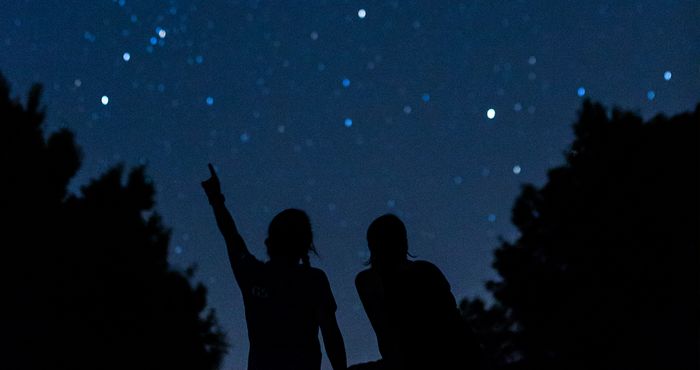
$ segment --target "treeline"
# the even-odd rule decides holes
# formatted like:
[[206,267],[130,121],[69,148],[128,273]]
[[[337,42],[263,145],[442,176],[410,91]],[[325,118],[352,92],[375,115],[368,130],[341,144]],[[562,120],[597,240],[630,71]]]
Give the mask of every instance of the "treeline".
[[550,370],[605,369],[700,369],[700,239],[700,152],[700,104],[691,112],[669,117],[659,115],[645,123],[637,114],[616,110],[608,111],[603,106],[586,101],[574,126],[575,140],[566,154],[566,164],[549,171],[547,183],[540,188],[524,185],[512,211],[512,221],[519,231],[518,240],[503,243],[496,251],[493,266],[501,278],[486,285],[496,301],[488,309],[480,299],[464,300],[461,304],[463,315],[478,332],[484,346],[486,369]]
[[40,86],[33,87],[25,105],[10,96],[8,83],[0,75],[0,208],[2,212],[0,252],[0,289],[2,310],[0,316],[0,368],[17,370],[30,369],[171,369],[217,369],[227,348],[224,335],[217,324],[214,312],[207,308],[205,287],[192,284],[192,271],[180,272],[169,267],[167,258],[170,233],[153,210],[154,187],[147,179],[143,166],[130,170],[125,181],[122,166],[116,166],[82,188],[79,195],[67,194],[67,184],[80,168],[81,154],[70,131],[64,130],[46,136],[43,129],[44,112],[40,104]]
[[[566,164],[549,171],[547,183],[540,188],[525,184],[513,208],[512,221],[519,231],[519,237],[496,248],[493,266],[501,277],[486,284],[494,299],[489,307],[479,298],[461,301],[462,316],[474,328],[483,347],[482,369],[544,370],[611,369],[700,369],[700,239],[700,150],[700,104],[691,112],[669,117],[659,115],[645,123],[639,116],[586,101],[574,126],[575,139],[566,154]],[[167,265],[169,233],[154,210],[154,189],[142,167],[131,169],[125,177],[123,166],[116,166],[81,188],[80,195],[68,194],[67,184],[80,168],[81,152],[67,129],[45,136],[39,87],[33,88],[25,105],[11,97],[7,82],[0,76],[0,208],[2,212],[0,274],[0,367],[10,369],[218,369],[228,346],[213,311],[207,308],[205,287],[192,283],[192,271],[180,272]]]

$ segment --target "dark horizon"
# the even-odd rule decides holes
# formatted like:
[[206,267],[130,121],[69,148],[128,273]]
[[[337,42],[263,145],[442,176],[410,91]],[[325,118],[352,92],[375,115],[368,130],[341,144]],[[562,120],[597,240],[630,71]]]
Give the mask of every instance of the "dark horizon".
[[244,368],[248,348],[241,298],[225,257],[225,248],[198,183],[207,176],[207,162],[216,163],[230,208],[252,253],[265,260],[264,240],[269,220],[280,210],[291,207],[303,208],[310,216],[320,257],[310,263],[326,271],[339,308],[337,314],[351,363],[374,360],[378,355],[373,334],[354,289],[353,278],[368,258],[365,229],[376,216],[393,211],[406,222],[411,254],[434,262],[444,272],[457,299],[478,296],[490,299],[483,282],[497,277],[491,265],[499,236],[511,241],[518,233],[509,220],[512,205],[523,183],[544,184],[547,170],[565,162],[563,153],[574,138],[571,126],[585,98],[639,112],[646,119],[661,113],[669,116],[694,109],[700,88],[699,8],[691,1],[663,4],[647,1],[632,5],[595,2],[568,4],[494,2],[485,4],[451,2],[438,6],[392,2],[383,5],[350,2],[303,7],[253,1],[212,3],[200,1],[82,3],[71,8],[58,1],[6,4],[0,22],[0,70],[12,84],[12,95],[24,100],[32,83],[43,83],[48,133],[65,126],[73,131],[84,154],[83,167],[69,185],[73,192],[121,161],[129,168],[143,163],[156,186],[156,209],[172,232],[169,262],[182,269],[197,264],[195,278],[207,285],[209,304],[214,307],[232,345],[223,369]]

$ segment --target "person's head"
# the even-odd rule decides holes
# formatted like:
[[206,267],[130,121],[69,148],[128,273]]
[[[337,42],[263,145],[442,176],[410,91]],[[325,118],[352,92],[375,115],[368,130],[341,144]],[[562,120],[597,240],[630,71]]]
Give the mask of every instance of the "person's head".
[[384,267],[397,264],[406,259],[409,255],[408,250],[407,231],[402,221],[396,216],[392,214],[385,214],[374,220],[370,225],[367,231],[367,239],[370,255],[369,264],[375,267]]
[[309,265],[309,251],[316,253],[313,243],[313,238],[311,224],[308,216],[304,211],[297,209],[286,209],[275,216],[270,223],[268,229],[268,235],[265,241],[267,248],[267,252],[271,260],[283,260],[295,263],[301,260],[304,265]]

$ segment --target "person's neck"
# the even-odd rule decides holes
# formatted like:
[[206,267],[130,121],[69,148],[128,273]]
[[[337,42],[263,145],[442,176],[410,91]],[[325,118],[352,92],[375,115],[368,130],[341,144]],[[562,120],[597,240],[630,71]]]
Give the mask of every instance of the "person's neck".
[[390,274],[401,270],[407,267],[412,261],[407,259],[403,259],[390,264],[376,266],[372,266],[381,274]]

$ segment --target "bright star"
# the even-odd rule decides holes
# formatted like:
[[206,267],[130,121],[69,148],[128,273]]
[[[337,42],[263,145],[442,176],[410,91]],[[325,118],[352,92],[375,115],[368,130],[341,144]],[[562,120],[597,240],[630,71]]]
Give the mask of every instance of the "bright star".
[[496,114],[496,111],[492,108],[487,110],[487,118],[490,119],[494,119]]

